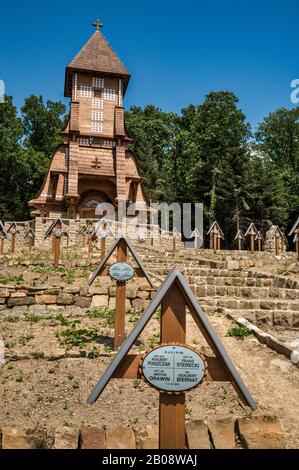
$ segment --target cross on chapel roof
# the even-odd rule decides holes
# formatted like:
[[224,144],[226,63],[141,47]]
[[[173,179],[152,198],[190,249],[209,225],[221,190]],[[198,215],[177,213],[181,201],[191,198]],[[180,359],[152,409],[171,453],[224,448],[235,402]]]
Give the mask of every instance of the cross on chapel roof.
[[96,21],[92,23],[92,26],[96,27],[96,31],[100,31],[100,27],[101,28],[103,27],[103,25],[98,18],[97,20],[96,18]]

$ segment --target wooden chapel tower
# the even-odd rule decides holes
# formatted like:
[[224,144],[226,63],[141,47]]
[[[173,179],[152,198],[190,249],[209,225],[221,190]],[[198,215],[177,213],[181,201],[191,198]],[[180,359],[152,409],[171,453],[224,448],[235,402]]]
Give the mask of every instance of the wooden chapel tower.
[[102,202],[112,203],[116,211],[121,201],[126,204],[136,203],[136,210],[148,211],[148,204],[136,159],[128,147],[131,140],[127,133],[125,125],[123,101],[130,77],[129,73],[100,31],[102,25],[98,19],[93,25],[96,29],[94,33],[67,67],[65,77],[65,96],[70,98],[70,113],[66,128],[62,131],[63,143],[56,148],[43,184],[39,192],[28,204],[33,208],[32,215],[38,217],[83,218],[94,218],[96,206]]

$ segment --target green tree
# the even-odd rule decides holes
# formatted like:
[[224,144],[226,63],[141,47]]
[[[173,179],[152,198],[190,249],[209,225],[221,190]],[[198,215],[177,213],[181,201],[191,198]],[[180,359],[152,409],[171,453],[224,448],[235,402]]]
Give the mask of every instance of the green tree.
[[35,151],[44,153],[49,158],[51,157],[54,150],[62,141],[59,131],[63,128],[66,123],[66,116],[64,116],[66,109],[65,105],[61,102],[55,102],[48,99],[45,105],[43,98],[41,97],[31,95],[30,97],[25,99],[25,103],[21,110],[25,136],[25,145],[28,147],[32,147]]
[[129,109],[126,113],[126,123],[129,134],[134,140],[130,147],[136,156],[138,161],[148,196],[154,201],[169,199],[170,187],[168,180],[169,173],[168,168],[168,161],[171,156],[176,136],[176,132],[177,116],[173,113],[166,113],[153,106],[150,105],[143,108],[134,106]]
[[[284,184],[284,190],[286,193],[286,199],[285,204],[287,208],[288,216],[287,226],[290,226],[298,215],[299,209],[299,107],[290,110],[281,108],[269,114],[260,124],[256,133],[257,149],[266,159],[270,159],[279,174],[283,180]],[[278,219],[275,223],[280,223]]]
[[182,111],[181,125],[185,133],[183,148],[183,152],[185,156],[189,155],[188,162],[190,174],[186,177],[189,184],[189,190],[194,201],[203,202],[206,219],[206,228],[212,220],[217,219],[220,224],[229,231],[228,238],[232,238],[232,234],[241,223],[244,211],[248,209],[246,184],[247,140],[250,135],[250,127],[241,110],[237,107],[238,99],[232,92],[227,91],[209,92],[202,104],[195,107],[192,105]]

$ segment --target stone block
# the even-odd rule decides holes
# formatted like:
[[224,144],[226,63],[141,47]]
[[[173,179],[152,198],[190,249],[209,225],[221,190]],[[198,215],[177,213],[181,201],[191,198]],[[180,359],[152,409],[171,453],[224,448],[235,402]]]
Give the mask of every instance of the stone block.
[[144,449],[158,449],[159,445],[159,433],[158,426],[148,425],[147,425],[143,428],[138,429],[138,431],[136,435],[137,443],[137,448]]
[[106,449],[136,449],[136,441],[134,432],[131,427],[127,426],[119,426],[106,430]]
[[137,292],[137,288],[132,286],[127,286],[126,291],[126,296],[128,299],[132,299],[136,298]]
[[186,424],[186,428],[187,446],[190,449],[210,449],[211,447],[208,430],[208,426],[204,422],[200,420],[196,420],[190,422]]
[[9,307],[18,306],[26,306],[35,304],[35,297],[31,296],[26,296],[24,297],[8,298],[7,304]]
[[[93,285],[89,287],[88,292],[91,295],[107,295],[107,287],[105,286],[95,286]],[[80,288],[80,295],[88,295],[86,294],[82,294]]]
[[281,449],[285,447],[284,439],[280,423],[278,417],[271,415],[253,415],[248,418],[238,418],[237,423],[238,431],[241,442],[244,448],[255,449]]
[[148,299],[150,295],[150,292],[144,290],[140,290],[140,288],[137,292],[137,298],[142,299]]
[[55,430],[54,447],[56,449],[77,449],[78,447],[79,435],[79,430],[76,428],[71,427],[67,426],[60,426]]
[[74,302],[74,297],[72,294],[66,293],[60,293],[57,297],[57,302],[56,300],[57,305],[72,305]]
[[91,303],[91,308],[98,308],[103,307],[108,308],[108,296],[106,295],[93,295]]
[[132,307],[135,308],[142,308],[146,309],[149,304],[149,300],[141,299],[133,299],[132,302]]
[[32,449],[39,448],[43,447],[44,436],[42,432],[38,430],[34,430],[15,427],[4,427],[2,430],[2,449]]
[[94,427],[84,427],[81,429],[80,438],[80,448],[83,449],[105,449],[106,439],[106,433],[104,428]]
[[41,295],[37,295],[35,296],[35,300],[37,304],[56,304],[57,299],[57,295],[49,294],[43,294]]
[[75,305],[82,308],[89,308],[91,304],[92,299],[89,297],[75,296]]
[[217,449],[231,449],[236,448],[234,426],[234,422],[229,418],[224,419],[220,419],[216,421],[210,422],[208,424],[214,446]]

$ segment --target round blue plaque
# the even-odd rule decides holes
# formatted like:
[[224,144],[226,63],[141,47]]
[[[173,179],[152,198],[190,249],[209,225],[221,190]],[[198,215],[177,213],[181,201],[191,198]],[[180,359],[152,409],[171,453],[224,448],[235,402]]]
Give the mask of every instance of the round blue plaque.
[[57,238],[61,238],[62,234],[61,230],[57,229],[56,229],[54,233]]
[[99,234],[100,238],[106,238],[107,236],[107,232],[105,231],[100,231]]
[[194,350],[188,347],[179,345],[170,344],[160,346],[149,352],[144,358],[141,367],[141,371],[145,380],[152,386],[159,390],[171,393],[182,392],[189,390],[199,385],[203,380],[206,374],[206,363],[204,357]]
[[112,265],[109,269],[109,274],[112,279],[120,281],[126,281],[132,278],[134,274],[134,271],[132,267],[128,264],[124,262],[120,262]]

